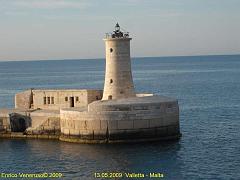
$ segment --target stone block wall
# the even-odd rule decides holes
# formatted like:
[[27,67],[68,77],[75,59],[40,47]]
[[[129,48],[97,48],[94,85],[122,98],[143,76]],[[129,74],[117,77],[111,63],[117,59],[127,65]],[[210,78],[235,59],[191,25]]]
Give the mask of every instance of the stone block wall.
[[97,100],[101,100],[103,95],[103,90],[87,90],[87,105]]
[[13,111],[11,110],[3,109],[1,110],[0,111],[0,132],[10,132],[11,130],[10,122],[10,118],[9,114],[13,113]]
[[154,104],[149,103],[140,105],[139,103],[137,106],[132,104],[128,105],[116,106],[98,106],[89,107],[89,110],[81,112],[80,111],[62,110],[60,111],[61,127],[61,133],[65,136],[75,136],[80,139],[84,140],[84,139],[97,141],[106,140],[110,141],[121,140],[125,141],[133,139],[137,139],[154,138],[172,136],[180,134],[179,129],[179,111],[177,102],[172,102],[170,103],[164,103]]
[[111,38],[107,38],[103,40],[105,40],[106,50],[106,69],[105,74],[104,91],[103,100],[114,99],[133,97],[135,97],[136,96],[133,83],[131,68],[130,47],[130,42],[131,38],[115,38],[117,39]]
[[77,90],[32,90],[26,91],[16,94],[15,99],[15,106],[16,108],[27,109],[43,109],[58,110],[61,108],[80,107],[78,108],[85,107],[90,103],[94,101],[99,100],[103,97],[102,96],[103,91],[101,90],[86,90],[88,89],[79,90],[75,89]]
[[[60,133],[60,118],[59,111],[49,110],[34,110],[28,111],[15,109],[11,110],[4,109],[0,110],[0,132],[5,133],[12,132],[12,130],[21,128],[23,122],[19,119],[24,119],[24,122],[26,129],[25,133],[30,134],[38,135],[45,134],[49,134],[59,135]],[[19,132],[20,131],[15,131],[15,132]]]
[[27,134],[33,135],[46,134],[56,135],[60,134],[60,119],[59,114],[50,113],[42,112],[36,112],[31,114],[32,125],[31,127],[27,129]]
[[77,90],[79,91],[73,90],[36,90],[33,92],[33,96],[34,108],[47,109],[55,109],[66,108],[71,107],[71,103],[72,103],[70,98],[73,98],[73,106],[75,107],[79,107],[86,106],[87,104],[87,91],[83,90]]
[[29,109],[31,107],[32,99],[32,95],[31,90],[26,90],[28,91],[21,92],[16,94],[15,97],[15,108],[24,109]]
[[0,132],[7,131],[9,132],[11,130],[10,127],[10,118],[8,117],[0,117]]

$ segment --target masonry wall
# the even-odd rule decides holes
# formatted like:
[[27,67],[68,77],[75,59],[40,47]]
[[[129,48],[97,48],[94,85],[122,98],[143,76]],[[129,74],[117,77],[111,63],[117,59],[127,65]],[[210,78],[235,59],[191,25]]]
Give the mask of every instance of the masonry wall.
[[101,90],[87,90],[87,105],[93,102],[93,101],[100,100],[101,100],[103,95],[103,91]]
[[59,110],[33,110],[27,111],[15,109],[11,110],[5,109],[1,109],[0,112],[0,132],[11,132],[10,118],[17,120],[14,122],[16,122],[21,118],[25,119],[25,121],[27,129],[27,133],[30,134],[40,135],[43,134],[59,134],[60,132],[60,117]]
[[15,108],[24,109],[29,109],[31,107],[32,97],[31,90],[26,90],[28,91],[21,92],[16,94],[15,97]]
[[61,108],[80,107],[78,108],[85,107],[90,103],[94,101],[98,100],[102,98],[102,90],[33,90],[31,91],[27,91],[20,93],[16,94],[15,99],[15,104],[16,108],[18,108],[29,109],[30,107],[33,109],[45,109],[58,110]]
[[29,128],[28,128],[26,133],[29,134],[34,135],[43,134],[56,135],[60,134],[60,117],[59,113],[45,112],[40,112],[36,111],[38,112],[31,113],[32,126]]
[[16,109],[0,109],[0,132],[2,131],[7,132],[11,132],[10,118],[14,116],[14,118],[19,118],[17,117],[25,119],[26,118],[29,116],[29,113],[24,110]]
[[85,90],[73,91],[69,90],[67,91],[61,90],[63,91],[57,90],[47,90],[45,91],[37,90],[33,92],[33,96],[34,108],[47,109],[53,109],[66,108],[71,107],[70,103],[71,99],[69,98],[73,97],[74,105],[74,107],[81,107],[86,106],[88,102],[87,99],[87,91]]
[[117,107],[111,109],[105,110],[101,109],[90,108],[88,112],[86,111],[81,112],[77,111],[61,110],[60,114],[61,124],[61,134],[68,136],[76,136],[80,139],[93,140],[99,140],[99,141],[107,139],[111,141],[138,139],[153,138],[164,137],[178,135],[179,133],[179,111],[177,102],[169,104],[169,103],[152,104],[144,105],[136,107],[133,105],[126,106],[121,108]]
[[134,87],[133,82],[131,69],[130,48],[130,42],[131,38],[106,38],[108,39],[103,39],[105,40],[106,50],[106,65],[105,78],[104,89],[103,100],[114,99],[124,98],[135,97]]
[[5,131],[10,131],[11,130],[10,127],[10,118],[8,117],[0,117],[0,132]]

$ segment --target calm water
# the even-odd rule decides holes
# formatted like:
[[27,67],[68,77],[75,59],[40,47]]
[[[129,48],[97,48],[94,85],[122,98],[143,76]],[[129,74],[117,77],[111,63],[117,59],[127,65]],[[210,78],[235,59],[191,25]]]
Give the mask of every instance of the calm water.
[[[138,173],[159,172],[164,173],[166,179],[240,179],[240,56],[206,56],[202,57],[142,58],[133,60],[133,73],[136,90],[140,92],[148,92],[175,97],[179,100],[181,114],[180,118],[182,137],[180,141],[174,142],[120,145],[92,145],[74,144],[56,141],[38,140],[0,140],[0,172],[24,172],[28,173],[47,172],[62,172],[67,179],[93,179],[93,172],[133,172]],[[65,60],[63,61],[8,62],[0,62],[0,107],[13,107],[14,93],[30,88],[102,88],[104,76],[104,60]]]

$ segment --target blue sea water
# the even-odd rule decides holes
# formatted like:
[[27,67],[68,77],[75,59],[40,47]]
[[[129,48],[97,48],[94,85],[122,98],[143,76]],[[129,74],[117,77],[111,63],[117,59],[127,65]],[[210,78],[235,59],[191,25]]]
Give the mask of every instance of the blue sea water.
[[[180,118],[182,137],[179,141],[131,144],[98,145],[76,144],[63,142],[43,140],[18,140],[0,139],[0,172],[21,173],[61,172],[66,179],[94,179],[94,172],[116,172],[143,173],[158,172],[163,173],[166,179],[174,179],[178,180],[187,179],[240,179],[240,56],[207,56],[185,57],[139,58],[133,59],[132,65],[135,87],[138,92],[151,92],[162,95],[175,97],[179,100],[180,110]],[[14,94],[20,91],[31,88],[103,88],[105,63],[103,59],[96,60],[78,60],[15,62],[0,62],[0,108],[7,107],[11,109],[14,105]]]

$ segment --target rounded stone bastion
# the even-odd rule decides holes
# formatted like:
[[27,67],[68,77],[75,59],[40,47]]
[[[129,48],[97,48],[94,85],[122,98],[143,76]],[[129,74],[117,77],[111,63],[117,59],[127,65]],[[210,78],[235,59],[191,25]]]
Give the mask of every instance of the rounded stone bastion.
[[96,101],[88,105],[88,108],[76,109],[60,109],[60,117],[61,135],[60,140],[72,142],[91,143],[102,143],[125,142],[132,142],[158,140],[175,139],[180,138],[179,121],[179,109],[177,100],[172,98],[161,96],[147,96],[143,97],[135,97],[124,99],[108,100]]

